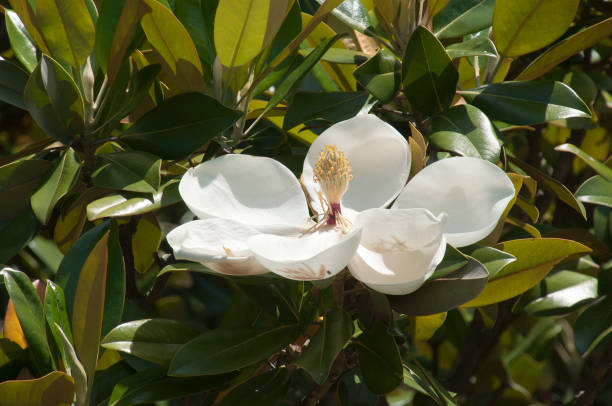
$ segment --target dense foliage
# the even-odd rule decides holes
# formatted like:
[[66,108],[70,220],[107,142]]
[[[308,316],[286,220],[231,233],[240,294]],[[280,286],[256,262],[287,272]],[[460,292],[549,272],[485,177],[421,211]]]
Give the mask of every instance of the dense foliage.
[[[0,252],[4,320],[0,342],[0,405],[26,406],[167,404],[174,405],[441,405],[612,404],[612,159],[612,2],[596,0],[48,0],[3,0],[5,32],[0,69]],[[360,284],[348,271],[319,281],[296,281],[273,274],[235,276],[217,272],[202,264],[176,260],[165,235],[194,218],[179,195],[179,181],[189,168],[230,153],[269,157],[281,162],[299,178],[309,145],[329,126],[368,111],[390,124],[409,142],[412,177],[431,164],[456,155],[488,160],[506,172],[515,190],[494,231],[484,240],[460,249],[449,245],[434,273],[416,292],[389,296]],[[444,193],[445,182],[433,185]]]

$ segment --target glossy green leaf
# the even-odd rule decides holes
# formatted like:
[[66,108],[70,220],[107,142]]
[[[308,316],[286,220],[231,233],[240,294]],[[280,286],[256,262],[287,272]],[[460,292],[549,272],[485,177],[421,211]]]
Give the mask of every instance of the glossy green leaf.
[[556,66],[573,55],[583,50],[591,47],[600,41],[612,35],[612,16],[610,18],[588,27],[583,30],[564,39],[546,50],[535,59],[517,76],[516,80],[527,81],[532,80],[550,71]]
[[554,238],[542,238],[536,239],[530,238],[503,242],[494,247],[515,256],[517,260],[505,266],[494,275],[480,294],[469,302],[465,303],[462,307],[478,307],[500,302],[518,295],[530,289],[543,279],[555,265],[571,257],[581,256],[591,252],[589,248],[574,241]]
[[95,37],[95,31],[94,24],[84,1],[76,1],[70,2],[59,0],[38,0],[35,2],[36,8],[36,21],[41,26],[41,31],[52,54],[56,59],[64,61],[79,70],[87,58],[93,52]]
[[6,27],[11,46],[16,56],[29,72],[33,71],[38,63],[36,52],[36,46],[33,41],[25,26],[19,17],[14,11],[5,8],[6,23]]
[[49,220],[55,206],[59,200],[69,192],[78,176],[81,164],[75,152],[72,148],[68,148],[58,160],[49,176],[36,192],[31,197],[31,204],[34,212],[41,223],[46,224]]
[[162,240],[162,232],[155,216],[143,216],[138,219],[135,232],[132,236],[132,250],[134,261],[134,267],[137,272],[144,274],[155,262],[155,255],[157,255],[160,244]]
[[578,6],[579,0],[530,0],[496,0],[494,13],[492,35],[499,53],[507,57],[513,57],[529,53],[539,49],[551,43],[562,35],[573,21]]
[[586,219],[586,211],[583,204],[575,198],[573,194],[560,182],[536,168],[531,166],[524,162],[512,157],[508,157],[509,161],[524,171],[541,185],[552,192],[565,203],[579,213]]
[[360,369],[366,386],[375,394],[384,394],[389,392],[396,388],[402,381],[403,375],[403,369],[399,351],[393,337],[389,333],[384,325],[379,325],[362,333],[354,342],[359,358]]
[[18,320],[34,358],[34,363],[37,369],[37,374],[43,374],[52,371],[55,367],[48,344],[42,303],[31,281],[25,273],[8,268],[4,268],[0,273],[16,312]]
[[36,379],[31,379],[7,381],[0,383],[0,404],[14,406],[65,406],[72,403],[74,395],[74,382],[72,378],[64,372],[55,371]]
[[599,300],[588,307],[579,315],[574,324],[574,339],[578,352],[585,356],[597,348],[602,341],[612,333],[612,303],[612,296],[602,296]]
[[367,92],[299,92],[295,96],[285,116],[283,123],[283,128],[287,130],[307,121],[315,119],[323,119],[334,123],[345,120],[354,116],[359,112],[365,103],[368,96]]
[[49,161],[37,159],[17,161],[0,167],[0,201],[4,202],[0,214],[0,221],[11,219],[30,205],[30,197],[37,187],[41,180],[50,169],[52,165]]
[[474,105],[484,112],[490,119],[518,125],[532,125],[554,120],[572,117],[590,117],[590,110],[571,88],[561,82],[538,81],[540,82],[508,82],[486,85],[474,89],[457,92],[464,97],[469,103]]
[[36,232],[38,223],[35,216],[30,208],[26,208],[20,212],[12,215],[10,219],[0,220],[0,263],[6,263],[24,247],[34,236]]
[[452,246],[447,244],[443,258],[436,268],[434,272],[429,279],[431,280],[440,278],[449,274],[465,266],[468,262],[468,258],[461,252]]
[[597,175],[586,180],[578,189],[575,194],[576,198],[582,202],[596,204],[609,207],[612,207],[612,183],[601,176]]
[[511,263],[517,260],[512,254],[490,247],[480,247],[476,246],[469,250],[470,247],[463,249],[469,256],[475,259],[485,267],[489,274],[489,278],[493,278],[497,273],[497,272],[510,263]]
[[182,200],[178,192],[178,180],[173,180],[162,186],[152,197],[129,193],[109,195],[91,202],[87,207],[87,218],[91,221],[103,218],[123,217],[148,213],[163,207],[180,202]]
[[170,10],[156,0],[142,0],[140,22],[142,27],[149,42],[161,57],[164,63],[163,68],[166,74],[171,80],[170,86],[173,94],[203,91],[205,86],[203,78],[203,72],[200,60],[195,46],[188,32]]
[[47,323],[53,335],[57,348],[63,348],[61,333],[57,327],[58,325],[70,343],[73,341],[67,307],[63,290],[60,286],[51,281],[47,281],[47,285],[45,295],[45,301],[44,312]]
[[149,361],[161,364],[168,364],[176,352],[181,346],[202,333],[204,329],[197,325],[174,320],[158,319],[144,319],[121,324],[109,332],[101,343],[104,348],[124,352]]
[[154,402],[172,399],[194,394],[210,389],[222,386],[236,375],[232,374],[184,378],[168,377],[164,369],[148,369],[129,376],[123,379],[115,385],[108,402],[108,406],[130,406],[140,404],[150,404]]
[[11,104],[25,110],[26,106],[23,93],[28,79],[27,73],[14,64],[0,57],[0,100]]
[[411,362],[406,363],[406,367],[404,370],[404,384],[413,389],[428,396],[439,404],[443,404],[449,406],[456,406],[457,404],[454,399],[454,395],[449,392],[424,368],[415,360]]
[[189,33],[194,42],[200,58],[209,65],[212,65],[216,56],[214,41],[214,18],[219,0],[212,0],[203,2],[200,0],[184,0],[176,3],[174,13]]
[[97,156],[97,167],[92,174],[93,183],[98,186],[113,189],[147,193],[155,193],[160,185],[160,179],[161,159],[149,153],[138,151],[125,151],[121,152],[106,154],[101,154]]
[[600,175],[608,181],[612,183],[612,169],[603,163],[598,161],[594,158],[581,149],[571,144],[563,144],[556,147],[555,146],[555,150],[560,151],[572,153],[581,159]]
[[198,93],[186,93],[168,99],[146,114],[137,121],[122,135],[121,140],[133,148],[146,151],[165,159],[178,159],[183,158],[196,150],[208,141],[233,124],[240,116],[239,112],[226,107],[211,97]]
[[[350,27],[358,31],[363,32],[369,28],[371,24],[367,8],[363,5],[361,0],[345,0],[332,10],[332,15],[333,15]],[[320,4],[324,3],[324,0],[315,0]]]
[[488,27],[492,24],[494,6],[495,0],[451,0],[447,6],[434,18],[434,32],[438,38],[450,38],[459,37],[480,31]]
[[442,111],[449,106],[454,96],[458,78],[458,74],[443,46],[435,36],[424,27],[420,26],[413,33],[408,43],[403,57],[402,72],[402,81],[404,92],[413,108],[426,114],[430,114]]
[[498,161],[501,148],[500,143],[497,138],[495,128],[486,115],[477,108],[470,105],[461,105],[453,107],[442,113],[433,117],[431,131],[428,138],[432,144],[441,149],[451,151],[463,156],[481,158],[495,163]]
[[488,37],[477,37],[458,43],[452,44],[446,47],[446,50],[449,56],[453,59],[464,57],[471,57],[475,56],[484,57],[491,57],[493,58],[497,57],[497,52],[493,43]]
[[296,364],[307,371],[318,384],[322,384],[327,378],[329,374],[333,363],[340,352],[353,335],[353,326],[351,317],[343,310],[338,308],[332,310],[324,316],[323,322],[319,329],[311,339],[310,342],[297,361]]
[[[168,374],[172,376],[190,376],[219,374],[233,371],[265,359],[287,345],[296,337],[296,325],[282,325],[277,327],[240,329],[217,329],[206,332],[181,347],[176,353],[170,365]],[[254,347],[258,351],[253,351]]]
[[387,102],[393,98],[399,87],[401,81],[400,74],[400,63],[392,54],[384,49],[380,49],[374,56],[359,66],[354,72],[354,76],[358,83],[368,90],[374,97],[383,102]]
[[519,309],[529,314],[540,316],[548,316],[566,314],[571,312],[590,301],[597,298],[597,279],[593,277],[576,272],[570,271],[560,271],[542,280],[538,285],[523,294],[515,306],[514,310]]
[[291,375],[287,368],[278,368],[254,377],[234,388],[218,403],[218,406],[258,406],[279,405],[287,401],[288,393],[291,389]]
[[403,314],[421,316],[441,313],[453,309],[479,295],[486,286],[488,278],[488,273],[484,266],[472,258],[468,258],[468,262],[464,267],[437,279],[430,280],[416,291],[408,295],[396,296],[388,296],[392,308]]
[[68,73],[59,63],[44,54],[42,59],[28,80],[24,92],[25,105],[34,119],[43,130],[55,138],[67,144],[76,136],[82,134],[84,122],[84,110],[82,97],[74,81]]

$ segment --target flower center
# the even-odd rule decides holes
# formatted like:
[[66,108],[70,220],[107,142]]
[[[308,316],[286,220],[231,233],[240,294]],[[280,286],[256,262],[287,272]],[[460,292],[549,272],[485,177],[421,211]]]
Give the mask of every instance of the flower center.
[[315,182],[319,183],[321,190],[319,197],[324,211],[324,215],[327,225],[340,226],[343,230],[349,227],[350,222],[341,216],[341,198],[346,193],[349,181],[353,178],[352,169],[347,158],[344,153],[335,146],[331,145],[326,145],[321,151],[313,172],[313,178]]

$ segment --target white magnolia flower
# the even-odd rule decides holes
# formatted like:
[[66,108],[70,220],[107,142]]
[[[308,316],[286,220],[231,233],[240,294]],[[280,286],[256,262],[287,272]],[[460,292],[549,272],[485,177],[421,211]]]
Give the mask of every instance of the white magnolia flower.
[[[424,168],[406,185],[410,170],[410,153],[408,143],[393,127],[373,115],[363,114],[336,124],[325,131],[313,142],[307,154],[300,183],[285,166],[270,158],[245,155],[226,155],[203,163],[189,170],[181,179],[179,191],[187,206],[200,219],[183,224],[170,232],[167,237],[177,259],[197,261],[218,272],[229,274],[258,274],[270,271],[287,278],[299,280],[313,280],[331,277],[347,266],[354,277],[375,290],[388,294],[405,294],[416,290],[432,273],[443,257],[447,242],[459,247],[474,243],[489,235],[514,194],[513,185],[503,171],[491,163],[480,159],[459,157],[441,160]],[[316,215],[311,219],[306,197]]]

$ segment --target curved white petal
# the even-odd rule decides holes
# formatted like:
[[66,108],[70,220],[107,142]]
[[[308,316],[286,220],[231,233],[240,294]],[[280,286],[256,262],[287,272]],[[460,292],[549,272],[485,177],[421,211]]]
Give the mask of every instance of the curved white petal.
[[199,262],[220,273],[240,275],[265,273],[269,272],[257,262],[246,243],[248,238],[259,233],[255,228],[229,220],[214,218],[199,220],[186,223],[172,230],[167,236],[167,240],[174,251],[175,259]]
[[411,157],[408,144],[401,134],[391,126],[374,115],[368,114],[360,114],[350,119],[335,124],[322,133],[312,144],[307,154],[301,179],[311,198],[314,209],[320,212],[320,207],[317,197],[318,186],[313,179],[313,169],[319,157],[320,151],[327,145],[335,145],[346,155],[353,170],[353,178],[350,182],[347,191],[342,200],[343,207],[360,212],[367,209],[387,206],[399,194],[406,182],[410,173]]
[[444,230],[447,242],[458,247],[470,245],[484,238],[492,232],[508,204],[513,198],[515,191],[511,181],[499,167],[482,159],[466,157],[453,157],[436,162],[424,168],[408,183],[394,204],[393,208],[405,209],[410,208],[426,208],[434,214],[447,213],[448,217]]
[[248,239],[248,246],[255,257],[264,267],[277,274],[286,278],[297,280],[315,280],[329,278],[341,271],[353,256],[359,244],[362,230],[355,230],[346,234],[332,229],[322,230],[296,237],[291,237],[268,234],[259,234]]
[[431,274],[443,257],[445,249],[445,242],[442,232],[445,220],[445,214],[436,217],[424,209],[389,210],[381,209],[374,209],[363,212],[357,217],[356,228],[362,227],[362,240],[356,254],[349,264],[349,269],[354,277],[371,288],[385,294],[397,295],[406,294],[418,289]]
[[179,185],[179,191],[188,208],[200,218],[215,217],[232,220],[245,224],[259,226],[272,225],[302,227],[308,222],[309,214],[304,194],[298,180],[285,166],[270,158],[236,154],[229,154],[203,163],[189,170],[182,178]]

